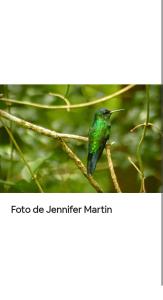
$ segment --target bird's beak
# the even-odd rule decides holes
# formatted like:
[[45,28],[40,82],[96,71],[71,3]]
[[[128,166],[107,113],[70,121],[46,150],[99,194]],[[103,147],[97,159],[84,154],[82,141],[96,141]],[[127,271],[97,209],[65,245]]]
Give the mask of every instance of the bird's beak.
[[112,115],[112,113],[122,111],[126,109],[118,109],[116,110],[112,110],[111,113]]

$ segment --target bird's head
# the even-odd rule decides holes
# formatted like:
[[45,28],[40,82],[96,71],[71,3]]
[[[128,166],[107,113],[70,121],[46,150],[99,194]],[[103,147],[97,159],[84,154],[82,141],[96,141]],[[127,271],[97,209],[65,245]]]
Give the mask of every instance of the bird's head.
[[124,110],[125,109],[121,109],[113,110],[112,111],[107,109],[108,108],[102,108],[98,110],[97,110],[95,114],[95,117],[98,118],[102,118],[107,120],[108,119],[109,119],[112,113]]

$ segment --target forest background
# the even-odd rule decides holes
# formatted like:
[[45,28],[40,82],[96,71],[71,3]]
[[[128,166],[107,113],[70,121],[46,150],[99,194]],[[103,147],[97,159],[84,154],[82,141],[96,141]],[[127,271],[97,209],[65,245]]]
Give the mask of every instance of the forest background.
[[[0,192],[94,192],[98,191],[109,192],[161,192],[161,131],[160,86],[156,85],[147,86],[143,85],[85,85],[0,85]],[[102,107],[112,110],[124,107],[125,111],[114,114],[111,118],[112,123],[111,134],[109,142],[109,155],[104,151],[92,179],[85,174],[84,165],[86,167],[88,142],[80,137],[87,137],[96,110]],[[79,138],[63,138],[65,145],[59,140],[33,130],[25,128],[13,120],[12,115],[16,117],[55,132],[79,136]],[[21,102],[27,102],[24,106]],[[7,113],[7,117],[3,113]]]

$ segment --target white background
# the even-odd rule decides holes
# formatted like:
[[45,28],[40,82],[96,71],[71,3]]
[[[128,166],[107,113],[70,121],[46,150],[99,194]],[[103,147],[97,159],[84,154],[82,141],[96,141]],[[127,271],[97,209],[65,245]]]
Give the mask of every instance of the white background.
[[[140,299],[161,300],[163,293],[160,283],[160,230],[161,226],[160,217],[160,194],[106,194],[102,195],[94,194],[37,194],[29,195],[13,194],[12,196],[4,195],[0,201],[1,255],[0,259],[1,285],[0,293],[1,299],[49,299],[74,299],[108,299],[115,300],[120,299],[135,300]],[[112,207],[112,214],[87,215],[70,215],[42,214],[38,215],[28,214],[11,214],[11,205],[21,206],[22,204],[32,208],[38,204],[46,209],[49,205],[56,206],[63,206],[72,205],[76,206],[91,205],[99,206],[106,205]]]
[[106,83],[159,83],[161,75],[161,0],[67,0],[42,0],[38,1],[34,0],[1,0],[0,26],[1,30],[0,41],[1,41],[0,70],[0,82],[21,83]]
[[[49,299],[65,300],[88,299],[116,300],[123,299],[127,300],[162,299],[163,293],[160,283],[161,279],[160,260],[160,229],[161,225],[160,214],[160,194],[154,194],[98,194],[55,194],[38,195],[16,194],[10,195],[0,194],[0,298],[4,300]],[[1,2],[1,9],[0,26],[1,30],[0,65],[0,83],[6,83],[160,83],[161,79],[161,39],[160,1],[152,0],[72,1],[12,1],[6,0]],[[11,215],[10,208],[12,203],[17,204],[63,205],[72,203],[78,205],[95,203],[100,204],[107,204],[113,208],[113,215],[42,215],[38,216],[28,215]]]

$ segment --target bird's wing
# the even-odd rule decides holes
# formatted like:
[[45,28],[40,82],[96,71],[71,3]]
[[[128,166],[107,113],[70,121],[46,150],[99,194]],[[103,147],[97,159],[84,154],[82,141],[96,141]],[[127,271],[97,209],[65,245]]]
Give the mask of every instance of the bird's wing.
[[106,142],[109,138],[109,129],[101,126],[98,130],[93,126],[92,126],[89,133],[89,152],[96,152],[98,149],[101,150],[100,153],[102,152],[105,146]]

